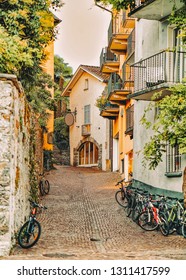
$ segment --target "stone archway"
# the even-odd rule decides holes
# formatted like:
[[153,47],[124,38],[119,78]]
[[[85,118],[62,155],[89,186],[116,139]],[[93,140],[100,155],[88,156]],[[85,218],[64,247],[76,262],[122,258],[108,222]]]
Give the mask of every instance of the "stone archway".
[[[85,165],[89,166],[97,164],[98,166],[98,168],[102,169],[102,144],[99,145],[97,141],[93,138],[91,137],[87,137],[79,142],[76,148],[74,148],[73,155],[73,165],[76,166],[82,166],[80,165],[87,166]],[[86,160],[85,157],[86,155],[84,155],[84,158],[81,158],[81,154],[84,153],[86,153],[85,149],[87,145],[87,154],[88,154]]]

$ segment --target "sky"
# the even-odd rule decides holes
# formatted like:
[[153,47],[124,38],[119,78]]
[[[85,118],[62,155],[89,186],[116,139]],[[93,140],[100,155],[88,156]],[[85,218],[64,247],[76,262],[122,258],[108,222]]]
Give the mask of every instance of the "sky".
[[81,63],[82,64],[95,66],[99,66],[99,59],[102,48],[108,46],[107,36],[107,32],[111,18],[111,14],[110,13],[99,8],[95,5],[94,0],[64,0],[65,4],[60,11],[55,13],[62,21],[58,26],[58,34],[54,49],[56,54],[63,58],[65,62],[69,64],[73,69],[74,73]]

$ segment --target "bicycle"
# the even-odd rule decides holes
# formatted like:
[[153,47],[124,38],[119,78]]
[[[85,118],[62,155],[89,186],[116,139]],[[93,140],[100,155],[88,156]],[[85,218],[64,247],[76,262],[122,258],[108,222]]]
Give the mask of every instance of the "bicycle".
[[161,232],[164,236],[167,236],[169,233],[169,227],[168,222],[165,215],[163,213],[159,213],[159,209],[152,203],[158,203],[161,201],[159,200],[152,200],[150,195],[147,199],[146,205],[145,208],[138,217],[138,225],[143,229],[147,231],[151,231],[155,230],[159,228]]
[[133,221],[136,222],[137,222],[139,216],[143,211],[145,207],[146,200],[146,196],[148,193],[149,192],[140,189],[136,189],[134,192],[134,193],[131,198],[131,203],[129,203],[128,218],[131,215]]
[[44,173],[38,175],[41,177],[39,184],[40,195],[41,194],[43,196],[49,193],[50,189],[50,185],[49,181],[44,178]]
[[47,209],[47,207],[37,203],[31,200],[29,200],[30,204],[32,205],[32,209],[30,213],[30,215],[28,221],[26,221],[20,229],[18,235],[18,243],[22,248],[26,249],[30,248],[35,245],[38,241],[40,237],[41,233],[41,226],[39,222],[38,222],[36,218],[37,208],[43,209]]
[[167,212],[165,212],[167,215],[167,219],[170,233],[173,233],[175,230],[177,233],[181,233],[186,239],[186,210],[182,204],[183,203],[183,199],[176,199],[176,202],[173,204],[171,208],[167,206]]
[[115,186],[121,185],[120,186],[119,190],[117,190],[115,194],[115,198],[117,203],[124,208],[126,208],[128,204],[128,190],[130,190],[126,188],[130,187],[128,188],[132,187],[132,181],[125,181],[125,179],[121,179],[123,180],[118,181]]

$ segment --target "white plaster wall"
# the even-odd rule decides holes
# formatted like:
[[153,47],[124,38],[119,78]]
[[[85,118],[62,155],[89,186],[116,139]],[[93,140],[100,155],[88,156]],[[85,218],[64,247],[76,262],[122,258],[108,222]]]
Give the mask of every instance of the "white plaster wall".
[[[151,135],[152,135],[152,131],[146,130],[144,126],[140,122],[143,115],[144,111],[147,106],[149,102],[145,101],[135,101],[134,120],[135,124],[134,131],[134,171],[133,173],[134,179],[145,183],[152,186],[164,189],[173,191],[182,192],[182,185],[183,177],[169,178],[165,176],[166,168],[166,160],[164,156],[162,161],[155,170],[149,170],[148,165],[145,168],[143,165],[143,148],[145,144],[149,140]],[[186,163],[186,157],[184,154],[182,157],[182,164],[183,170]],[[149,121],[153,121],[154,117],[154,113],[153,111],[149,117]]]
[[[134,163],[134,170],[133,175],[136,180],[140,181],[152,186],[164,189],[181,192],[182,190],[182,177],[171,178],[167,178],[165,175],[166,170],[165,157],[163,157],[163,160],[154,171],[144,167],[142,163],[143,161],[143,156],[142,151],[145,144],[150,138],[152,131],[148,130],[148,131],[139,123],[142,117],[145,109],[148,105],[149,101],[135,101],[134,104]],[[156,21],[142,19],[136,22],[136,29],[135,27],[136,37],[135,60],[137,63],[140,59],[144,59],[150,56],[155,54],[164,49],[169,45],[167,34],[167,28],[168,24],[167,22],[163,23]],[[182,156],[182,164],[183,170],[186,163],[186,156]],[[150,113],[149,120],[153,122],[154,118],[154,112]]]
[[[95,105],[97,97],[101,95],[106,85],[106,84],[100,81],[96,78],[87,73],[84,73],[74,86],[70,94],[70,108],[72,112],[77,109],[76,121],[70,128],[70,160],[71,166],[73,163],[73,149],[76,148],[80,141],[85,138],[81,134],[81,127],[84,123],[84,106],[91,104],[91,137],[97,141],[99,145],[102,144],[102,169],[106,171],[106,160],[108,157],[108,152],[109,146],[107,128],[108,126],[105,124],[109,121],[100,116],[100,111]],[[89,89],[84,91],[85,79],[88,79],[89,83]]]
[[140,61],[138,60],[144,59],[158,52],[160,47],[159,44],[159,22],[154,20],[149,20],[141,19],[137,21],[136,20],[135,33],[136,38],[135,41],[136,41],[135,48],[135,62]]

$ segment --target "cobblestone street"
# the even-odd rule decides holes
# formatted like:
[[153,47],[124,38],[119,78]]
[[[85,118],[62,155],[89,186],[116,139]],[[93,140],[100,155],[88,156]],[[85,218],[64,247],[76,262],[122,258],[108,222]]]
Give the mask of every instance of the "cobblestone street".
[[122,208],[116,202],[114,196],[116,189],[115,184],[119,177],[117,173],[102,172],[94,169],[56,166],[56,170],[50,171],[47,177],[51,184],[50,194],[42,198],[42,203],[49,208],[37,218],[41,222],[42,228],[41,238],[33,248],[26,250],[22,249],[17,245],[10,256],[3,259],[69,259],[80,260],[85,259],[89,260],[112,259],[181,259],[186,260],[186,239],[176,234],[165,237],[158,231],[150,232],[145,232],[129,218],[127,218]]

